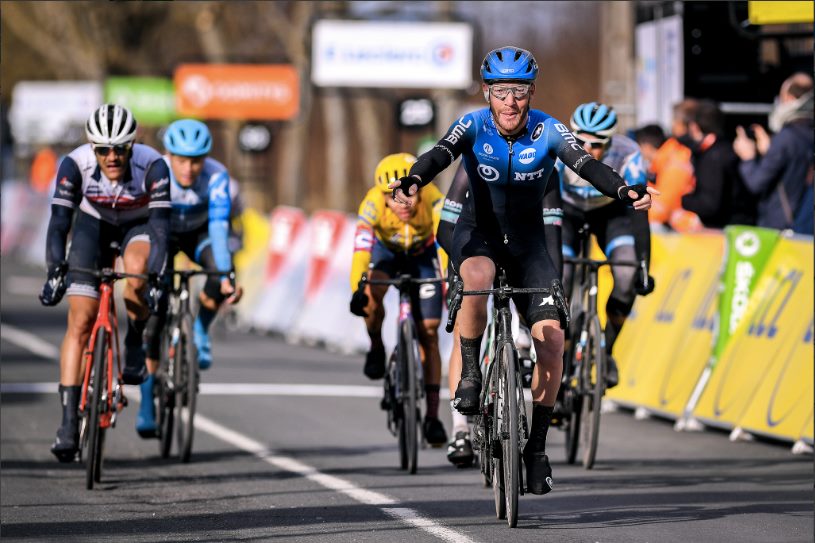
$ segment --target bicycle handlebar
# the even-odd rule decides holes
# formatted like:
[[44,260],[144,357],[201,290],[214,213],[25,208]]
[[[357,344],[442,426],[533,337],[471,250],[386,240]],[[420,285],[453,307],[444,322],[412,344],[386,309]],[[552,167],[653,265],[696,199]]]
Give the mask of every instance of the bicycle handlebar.
[[448,313],[448,318],[445,329],[448,333],[452,333],[457,313],[460,308],[463,296],[484,295],[497,295],[501,297],[508,297],[514,294],[549,294],[551,289],[542,287],[528,288],[517,288],[509,286],[501,286],[490,289],[463,291],[463,283],[459,280],[454,283],[453,290],[453,296]]
[[563,257],[564,264],[585,265],[597,271],[601,266],[609,266],[634,267],[640,269],[642,277],[642,285],[643,289],[648,289],[649,285],[649,278],[646,260],[634,261],[610,260],[597,260],[589,258],[581,258]]
[[441,278],[415,278],[409,275],[402,275],[394,279],[368,279],[364,274],[360,282],[361,285],[367,284],[374,285],[401,286],[406,283],[415,284],[439,284],[445,281]]
[[144,274],[135,274],[123,272],[118,272],[110,268],[103,268],[100,270],[77,267],[72,267],[68,266],[68,271],[73,271],[83,273],[97,277],[101,279],[111,279],[116,280],[126,278],[133,278],[145,280],[149,279],[148,275]]

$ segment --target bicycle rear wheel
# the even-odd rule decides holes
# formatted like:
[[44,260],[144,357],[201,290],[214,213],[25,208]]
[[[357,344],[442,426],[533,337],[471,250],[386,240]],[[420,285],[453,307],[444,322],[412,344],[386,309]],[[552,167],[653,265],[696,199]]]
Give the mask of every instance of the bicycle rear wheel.
[[503,384],[504,408],[502,435],[502,458],[506,507],[506,517],[509,527],[517,526],[518,510],[518,499],[520,491],[520,436],[519,400],[518,396],[519,390],[517,378],[519,374],[517,354],[510,345],[504,345],[501,350],[503,377]]
[[168,458],[171,452],[173,437],[175,414],[175,384],[174,352],[173,337],[176,333],[177,328],[173,325],[168,327],[162,332],[161,349],[161,364],[156,381],[155,393],[158,399],[159,452],[162,458]]
[[595,461],[599,437],[601,406],[602,398],[605,393],[607,365],[605,348],[603,342],[603,331],[599,322],[599,318],[595,315],[588,324],[587,356],[584,360],[584,380],[587,394],[583,399],[581,444],[583,448],[583,457],[582,462],[585,469],[592,469]]
[[407,460],[406,468],[410,474],[415,474],[417,469],[418,445],[418,422],[417,379],[418,348],[417,343],[417,337],[413,323],[410,319],[406,319],[402,324],[401,328],[403,355],[401,359],[403,363],[402,370],[402,402],[403,412],[402,419],[404,430],[404,443]]
[[176,349],[176,391],[175,402],[178,409],[177,434],[180,460],[185,463],[190,461],[194,430],[194,417],[196,412],[198,383],[199,374],[196,348],[193,339],[193,330],[192,317],[188,314],[184,314],[181,319],[179,340]]
[[107,340],[107,331],[101,327],[97,332],[93,350],[91,374],[88,385],[87,402],[88,418],[87,422],[88,452],[86,463],[86,489],[92,489],[95,482],[99,482],[101,476],[102,444],[103,440],[102,435],[103,431],[100,426],[103,392],[106,385],[105,373],[108,349]]

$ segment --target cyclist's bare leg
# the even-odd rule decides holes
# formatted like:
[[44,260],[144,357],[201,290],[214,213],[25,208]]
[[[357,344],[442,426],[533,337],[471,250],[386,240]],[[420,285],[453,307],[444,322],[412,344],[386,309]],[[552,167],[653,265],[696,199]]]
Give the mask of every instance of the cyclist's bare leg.
[[[487,322],[487,296],[464,296],[458,316],[462,361],[461,378],[455,394],[455,407],[463,414],[473,414],[477,412],[482,378],[479,363],[481,341]],[[492,288],[496,271],[494,263],[487,257],[477,256],[465,259],[460,268],[460,273],[463,283],[464,290],[480,290]]]
[[[148,310],[143,295],[147,285],[144,280],[135,278],[127,278],[123,296],[129,318],[135,321],[144,321],[148,316]],[[150,249],[150,243],[146,241],[133,241],[127,245],[123,255],[123,259],[124,269],[126,273],[143,274],[147,272],[147,265]]]
[[95,322],[99,304],[98,299],[86,296],[74,295],[68,297],[69,307],[66,333],[61,346],[60,367],[60,384],[67,386],[72,386],[81,384],[82,354],[87,346],[92,329]]
[[537,359],[533,372],[532,385],[533,402],[552,407],[554,404],[561,381],[563,367],[564,333],[561,329],[559,321],[553,320],[543,320],[535,323],[531,331]]
[[422,353],[423,371],[425,387],[426,411],[423,429],[425,438],[431,445],[440,446],[446,443],[447,435],[438,416],[441,374],[441,360],[438,343],[438,327],[441,319],[424,319],[418,323],[417,329],[419,342]]
[[[381,332],[382,324],[385,317],[385,313],[384,306],[382,302],[388,288],[386,285],[366,285],[366,293],[369,299],[369,302],[365,309],[368,315],[364,318],[368,334],[371,340],[371,347],[380,349],[384,348]],[[377,270],[371,270],[369,276],[371,280],[384,280],[389,279],[389,275]]]

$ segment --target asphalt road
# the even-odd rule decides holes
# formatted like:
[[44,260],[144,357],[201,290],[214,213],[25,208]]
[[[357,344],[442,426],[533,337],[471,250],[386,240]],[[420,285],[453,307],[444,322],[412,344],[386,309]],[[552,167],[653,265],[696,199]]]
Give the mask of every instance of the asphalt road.
[[[597,465],[591,472],[564,462],[562,432],[552,430],[548,445],[556,487],[548,496],[522,496],[517,530],[496,519],[491,490],[483,488],[476,469],[456,469],[447,463],[443,449],[421,449],[416,476],[399,471],[397,442],[386,429],[384,413],[378,407],[380,389],[362,376],[362,358],[287,344],[269,337],[219,330],[215,336],[213,369],[204,373],[192,462],[159,458],[157,440],[141,440],[133,429],[139,394],[135,386],[127,389],[132,402],[108,436],[102,484],[90,492],[84,489],[84,465],[57,463],[48,450],[59,421],[56,351],[65,327],[65,304],[49,310],[36,303],[41,274],[3,259],[0,370],[0,536],[7,541],[88,541],[97,538],[118,541],[423,541],[646,542],[804,542],[813,540],[813,457],[792,455],[788,444],[729,442],[724,432],[675,433],[669,421],[635,421],[630,411],[604,414]],[[443,401],[442,414],[449,431],[450,412]]]

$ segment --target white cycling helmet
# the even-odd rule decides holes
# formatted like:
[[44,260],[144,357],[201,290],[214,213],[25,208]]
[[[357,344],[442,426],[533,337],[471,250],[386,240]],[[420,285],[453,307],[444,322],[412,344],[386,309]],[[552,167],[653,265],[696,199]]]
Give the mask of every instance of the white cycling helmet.
[[135,118],[127,108],[113,104],[104,104],[92,113],[86,124],[86,133],[89,143],[97,145],[122,145],[132,143],[136,137],[137,123]]

